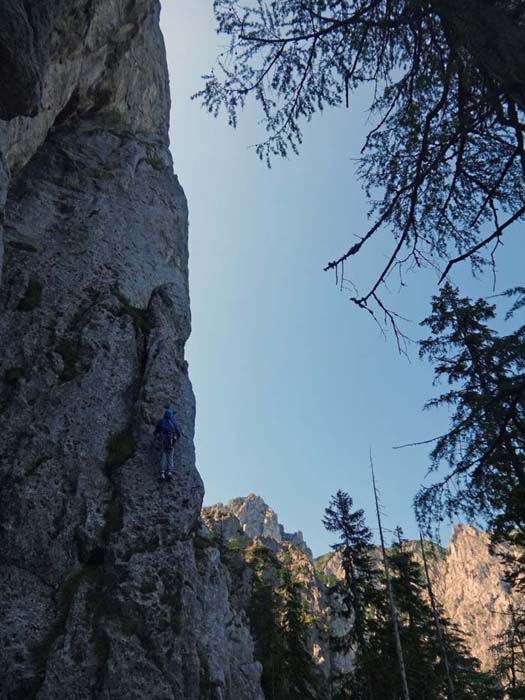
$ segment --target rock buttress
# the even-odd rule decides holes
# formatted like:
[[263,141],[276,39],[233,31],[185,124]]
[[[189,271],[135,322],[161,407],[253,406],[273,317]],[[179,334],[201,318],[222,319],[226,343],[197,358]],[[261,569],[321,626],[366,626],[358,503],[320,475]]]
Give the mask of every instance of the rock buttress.
[[[4,252],[0,293],[0,420],[3,439],[0,448],[0,643],[2,650],[0,696],[7,699],[118,698],[250,700],[260,698],[259,669],[245,622],[229,605],[229,578],[214,549],[196,557],[194,544],[203,492],[193,452],[194,401],[183,350],[190,331],[186,200],[173,171],[168,145],[169,90],[162,39],[158,24],[159,4],[152,0],[77,0],[27,3],[9,0],[5,9],[16,32],[0,31],[1,55],[15,67],[18,81],[0,70],[0,191]],[[157,456],[150,441],[153,426],[166,401],[170,401],[187,437],[177,447],[178,473],[174,485],[157,484]]]

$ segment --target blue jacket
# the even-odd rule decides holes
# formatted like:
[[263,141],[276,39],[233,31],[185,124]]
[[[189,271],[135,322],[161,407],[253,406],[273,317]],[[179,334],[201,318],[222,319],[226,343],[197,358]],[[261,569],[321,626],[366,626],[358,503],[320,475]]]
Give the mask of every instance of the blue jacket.
[[179,426],[174,418],[166,419],[168,418],[162,418],[157,424],[154,433],[155,437],[159,436],[162,440],[163,449],[169,449],[174,447],[176,440],[181,437],[181,432]]

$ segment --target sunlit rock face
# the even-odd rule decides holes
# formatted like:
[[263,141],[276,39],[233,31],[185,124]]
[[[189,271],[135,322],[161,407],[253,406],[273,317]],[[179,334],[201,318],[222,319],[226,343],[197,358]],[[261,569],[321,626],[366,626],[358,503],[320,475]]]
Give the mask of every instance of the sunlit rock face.
[[312,553],[305,541],[301,531],[290,533],[286,532],[283,526],[279,523],[277,513],[259,496],[252,493],[245,497],[237,497],[225,504],[219,503],[211,507],[217,516],[222,513],[222,518],[227,514],[233,515],[238,521],[244,534],[251,539],[258,537],[267,538],[277,543],[288,542],[296,548],[302,550],[312,559]]
[[[0,686],[4,698],[247,699],[260,698],[259,674],[244,616],[230,606],[230,579],[215,547],[196,548],[203,486],[195,467],[193,443],[194,401],[183,350],[190,331],[186,200],[173,171],[168,145],[169,92],[163,41],[158,25],[159,3],[152,0],[33,0],[6,0],[0,34],[0,203],[3,226],[0,299],[0,415],[2,438],[0,446],[0,644],[2,651]],[[172,486],[156,482],[158,455],[151,442],[152,427],[169,401],[186,435],[177,448],[177,476]]]
[[254,494],[250,494],[246,497],[241,497],[233,499],[226,504],[225,509],[232,512],[238,519],[244,532],[250,539],[256,536],[267,537],[277,542],[281,542],[282,536],[281,529],[279,525],[277,514],[264,501],[260,496]]
[[510,606],[513,602],[507,584],[504,579],[504,568],[500,559],[489,552],[489,536],[470,526],[456,526],[453,531],[446,555],[438,560],[434,568],[434,581],[436,596],[442,603],[448,616],[465,633],[469,645],[473,653],[481,662],[483,667],[489,669],[494,667],[495,657],[492,647],[498,642],[498,638],[510,621]]

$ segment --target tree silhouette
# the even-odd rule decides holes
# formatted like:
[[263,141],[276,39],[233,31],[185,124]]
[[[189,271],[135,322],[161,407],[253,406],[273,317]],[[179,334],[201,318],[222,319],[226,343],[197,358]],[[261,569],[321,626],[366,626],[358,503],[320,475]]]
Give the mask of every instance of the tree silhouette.
[[340,490],[331,499],[322,522],[328,531],[339,534],[339,540],[330,547],[340,554],[344,578],[343,584],[333,587],[341,589],[348,619],[355,619],[350,633],[344,641],[345,646],[354,648],[356,657],[354,674],[349,682],[351,696],[355,700],[374,700],[371,676],[372,670],[368,665],[367,621],[366,623],[367,609],[376,594],[377,571],[373,559],[372,533],[365,523],[363,510],[353,511],[353,500],[348,494]]
[[[427,407],[446,406],[452,410],[450,431],[436,439],[431,455],[431,471],[445,470],[441,478],[433,484],[420,490],[415,500],[417,518],[429,533],[434,523],[445,515],[451,519],[460,514],[472,521],[484,516],[495,545],[502,543],[507,546],[501,553],[508,565],[509,579],[516,584],[525,585],[525,326],[521,326],[507,334],[498,335],[491,327],[496,313],[495,306],[481,299],[474,301],[460,297],[458,290],[447,284],[433,300],[431,315],[422,324],[430,329],[430,336],[420,343],[420,354],[433,364],[436,380],[445,380],[449,389],[428,403]],[[525,308],[524,290],[511,290],[518,298],[511,310],[512,315]]]
[[386,226],[393,237],[390,254],[364,290],[353,289],[351,300],[371,313],[382,312],[397,331],[396,315],[386,306],[380,292],[393,271],[401,275],[415,267],[438,267],[443,279],[454,265],[468,259],[475,271],[490,262],[504,232],[525,214],[525,118],[525,3],[519,0],[279,0],[214,0],[219,33],[229,37],[229,45],[219,58],[216,68],[205,77],[205,88],[196,95],[214,116],[224,108],[233,127],[250,97],[260,106],[266,136],[256,148],[260,157],[266,160],[298,150],[302,140],[302,124],[323,109],[349,103],[350,92],[364,84],[371,84],[370,110],[374,124],[363,145],[358,171],[371,204],[372,226],[366,231],[354,231],[359,239],[324,268],[335,271],[344,285],[347,280],[349,262]]

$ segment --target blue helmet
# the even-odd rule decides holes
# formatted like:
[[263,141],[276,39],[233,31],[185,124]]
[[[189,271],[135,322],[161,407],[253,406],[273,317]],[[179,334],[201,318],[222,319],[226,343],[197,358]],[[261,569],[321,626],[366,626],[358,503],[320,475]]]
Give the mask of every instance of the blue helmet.
[[168,419],[173,417],[173,410],[169,408],[168,408],[165,410],[164,417]]

